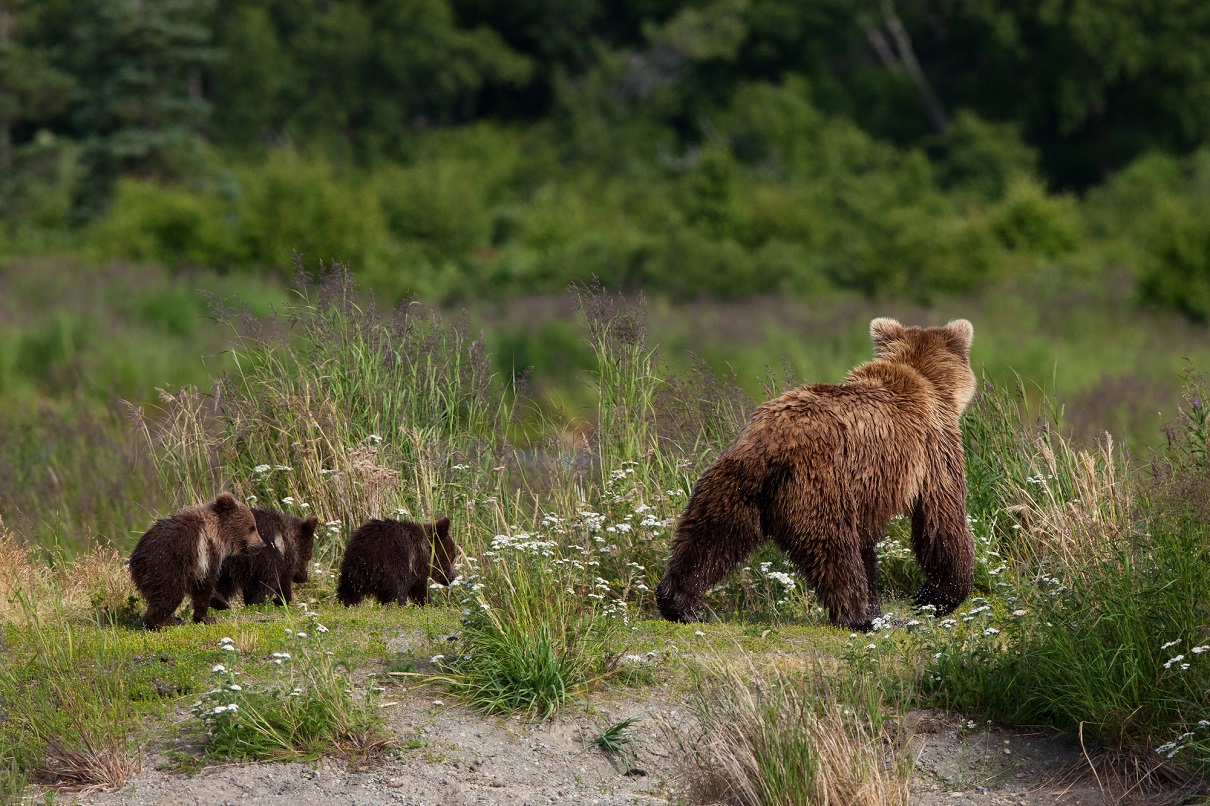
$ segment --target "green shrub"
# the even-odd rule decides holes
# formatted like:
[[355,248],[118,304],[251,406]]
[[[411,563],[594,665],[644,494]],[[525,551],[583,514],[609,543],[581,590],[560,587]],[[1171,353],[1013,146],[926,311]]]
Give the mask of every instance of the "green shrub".
[[1009,250],[1049,258],[1056,258],[1076,250],[1082,244],[1082,224],[1075,201],[1072,197],[1048,195],[1038,180],[1021,177],[1010,182],[1004,196],[989,212],[991,229],[999,241]]
[[1139,295],[1145,302],[1175,309],[1198,321],[1210,320],[1210,217],[1210,201],[1195,204],[1179,199],[1167,199],[1152,214],[1154,223],[1145,243],[1145,257],[1139,284]]
[[473,251],[490,245],[492,218],[478,164],[470,161],[458,161],[446,158],[437,158],[408,168],[389,168],[375,173],[373,183],[381,204],[387,228],[398,239],[417,242],[435,259],[467,258]]
[[288,276],[291,254],[296,251],[312,260],[336,260],[358,268],[376,262],[387,234],[377,196],[372,192],[357,187],[346,178],[338,176],[324,159],[306,158],[291,152],[274,152],[265,165],[236,171],[243,191],[236,202],[241,250],[244,261],[261,267],[277,267],[283,276]]
[[171,268],[186,266],[229,268],[241,259],[232,203],[211,193],[203,193],[179,187],[165,187],[146,180],[124,179],[118,183],[115,196],[104,217],[94,226],[91,240],[99,254],[105,257],[162,263]]
[[961,110],[953,117],[938,144],[942,151],[936,162],[938,183],[946,189],[957,189],[980,201],[991,202],[1002,198],[1018,177],[1036,175],[1038,168],[1038,153],[1021,140],[1018,127],[1012,124],[996,123],[984,120],[968,110]]

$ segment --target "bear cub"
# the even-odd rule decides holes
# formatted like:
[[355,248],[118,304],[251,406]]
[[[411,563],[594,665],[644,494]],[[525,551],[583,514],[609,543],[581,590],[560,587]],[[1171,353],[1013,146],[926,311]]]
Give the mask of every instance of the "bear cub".
[[279,511],[253,507],[252,511],[258,530],[269,549],[252,554],[238,554],[227,558],[223,563],[211,604],[216,609],[228,609],[237,591],[241,594],[245,605],[260,604],[270,597],[276,606],[292,602],[292,583],[307,580],[307,566],[311,559],[318,520],[315,516],[305,520]]
[[772,540],[793,562],[829,612],[831,623],[853,630],[869,630],[881,611],[877,588],[876,547],[890,518],[901,513],[911,517],[911,547],[927,579],[915,598],[918,605],[932,605],[939,614],[950,612],[970,594],[973,570],[973,541],[966,522],[966,486],[960,417],[977,390],[969,359],[974,327],[964,318],[940,327],[907,327],[890,318],[877,318],[869,324],[875,359],[852,370],[841,384],[806,384],[760,406],[741,432],[697,482],[676,528],[666,572],[656,591],[657,604],[664,618],[675,621],[694,620],[700,597],[740,563],[763,541]]
[[211,503],[189,508],[169,517],[158,520],[139,540],[130,556],[129,567],[133,583],[148,604],[144,620],[146,628],[153,629],[180,622],[173,614],[187,594],[192,601],[194,622],[213,622],[207,613],[224,560],[232,555],[254,553],[267,546],[258,531],[256,520],[251,510],[228,492],[223,492]]
[[346,606],[358,605],[366,596],[373,596],[382,604],[395,603],[403,607],[409,600],[421,606],[428,602],[429,578],[442,585],[449,585],[455,578],[454,560],[457,549],[449,531],[449,517],[442,517],[435,522],[427,524],[389,519],[373,519],[360,526],[349,539],[340,567],[337,591],[337,599]]

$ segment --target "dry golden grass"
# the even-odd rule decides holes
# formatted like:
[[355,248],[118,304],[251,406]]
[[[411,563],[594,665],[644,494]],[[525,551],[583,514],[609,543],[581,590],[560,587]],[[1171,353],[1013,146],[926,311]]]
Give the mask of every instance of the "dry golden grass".
[[39,778],[54,782],[56,787],[78,792],[101,791],[114,791],[124,786],[129,777],[141,770],[141,755],[129,755],[123,743],[117,737],[107,734],[97,736],[88,731],[81,731],[82,740],[74,743],[48,741],[41,767],[38,771]]
[[1045,563],[1058,563],[1067,567],[1080,567],[1092,555],[1104,555],[1101,549],[1107,541],[1118,541],[1128,534],[1133,496],[1129,478],[1125,476],[1126,465],[1116,454],[1113,439],[1108,433],[1094,451],[1078,450],[1060,436],[1051,434],[1036,440],[1030,468],[1031,475],[1024,486],[1018,487],[1018,503],[1007,510],[1020,520],[1024,537],[1023,546],[1036,568]]
[[74,619],[119,612],[136,593],[123,560],[115,549],[104,547],[96,547],[67,564],[54,568],[23,544],[0,522],[0,622],[28,626],[31,617],[46,623],[60,619]]
[[842,692],[822,674],[805,671],[759,675],[753,667],[721,666],[711,669],[694,693],[690,705],[701,729],[692,735],[670,730],[684,760],[681,775],[690,803],[720,802],[740,806],[771,806],[813,803],[853,806],[907,806],[912,761],[906,736],[884,716],[868,684],[855,680],[850,691]]

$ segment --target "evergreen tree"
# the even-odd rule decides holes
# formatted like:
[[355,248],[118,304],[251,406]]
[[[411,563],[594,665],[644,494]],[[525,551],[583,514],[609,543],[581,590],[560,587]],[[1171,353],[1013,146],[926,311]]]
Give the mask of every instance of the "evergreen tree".
[[71,45],[65,60],[78,82],[70,117],[70,130],[81,140],[80,175],[73,199],[73,216],[78,222],[95,216],[106,207],[117,178],[123,174],[180,176],[198,163],[201,132],[210,108],[203,96],[203,69],[216,59],[209,22],[214,0],[72,0],[69,33]]

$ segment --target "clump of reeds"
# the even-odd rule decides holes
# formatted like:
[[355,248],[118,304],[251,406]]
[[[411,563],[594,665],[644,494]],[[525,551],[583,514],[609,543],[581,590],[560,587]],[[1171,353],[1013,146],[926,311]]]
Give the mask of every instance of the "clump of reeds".
[[835,681],[816,671],[758,673],[750,667],[718,666],[697,681],[688,705],[697,724],[697,731],[671,731],[683,761],[681,777],[691,803],[721,802],[738,806],[792,806],[809,803],[838,803],[856,806],[906,806],[912,761],[907,737],[883,709],[882,693],[861,676]]

